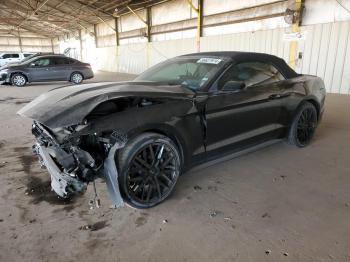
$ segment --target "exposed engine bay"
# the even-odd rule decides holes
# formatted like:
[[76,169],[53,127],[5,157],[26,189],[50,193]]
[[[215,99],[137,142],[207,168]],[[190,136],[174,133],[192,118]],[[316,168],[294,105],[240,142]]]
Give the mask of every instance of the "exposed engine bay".
[[[33,148],[33,152],[38,155],[41,166],[46,167],[51,176],[51,188],[61,197],[66,198],[75,194],[84,193],[86,189],[87,184],[94,181],[98,177],[105,177],[109,191],[112,197],[113,203],[116,207],[121,206],[123,202],[119,192],[117,181],[117,171],[114,161],[115,150],[124,146],[126,142],[126,137],[115,131],[107,137],[92,135],[77,137],[72,134],[80,127],[78,125],[74,131],[72,128],[62,129],[57,132],[59,141],[51,131],[35,121],[32,127],[32,132],[37,141]],[[107,157],[111,154],[112,159]],[[109,167],[113,170],[108,170]]]

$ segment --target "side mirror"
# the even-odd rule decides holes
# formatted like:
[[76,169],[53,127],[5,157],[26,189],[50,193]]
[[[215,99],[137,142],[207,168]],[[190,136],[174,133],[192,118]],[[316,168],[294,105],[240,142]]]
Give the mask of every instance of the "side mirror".
[[226,82],[222,89],[222,91],[228,91],[232,92],[240,90],[244,88],[245,87],[245,83],[241,81],[229,81],[227,82]]

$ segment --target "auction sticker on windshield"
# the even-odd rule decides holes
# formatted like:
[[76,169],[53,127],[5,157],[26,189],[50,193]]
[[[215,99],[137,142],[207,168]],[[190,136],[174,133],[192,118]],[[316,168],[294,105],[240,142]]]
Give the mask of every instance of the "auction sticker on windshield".
[[197,62],[197,63],[212,64],[219,64],[222,60],[223,59],[209,58],[200,58]]

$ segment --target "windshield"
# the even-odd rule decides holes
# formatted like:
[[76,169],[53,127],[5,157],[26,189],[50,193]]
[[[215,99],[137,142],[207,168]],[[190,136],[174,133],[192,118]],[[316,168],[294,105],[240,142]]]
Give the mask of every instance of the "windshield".
[[220,58],[204,57],[178,57],[164,62],[157,65],[147,70],[135,79],[135,81],[142,81],[163,82],[170,85],[181,85],[189,88],[195,91],[201,89],[220,69],[224,63],[224,59]]

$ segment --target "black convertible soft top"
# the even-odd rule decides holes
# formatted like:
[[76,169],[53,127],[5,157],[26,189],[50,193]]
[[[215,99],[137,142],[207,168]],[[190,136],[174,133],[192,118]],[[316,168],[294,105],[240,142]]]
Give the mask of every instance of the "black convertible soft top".
[[215,57],[222,57],[231,58],[235,63],[248,62],[260,62],[269,63],[276,67],[284,76],[284,77],[288,79],[299,76],[292,68],[291,69],[288,65],[284,60],[276,56],[268,54],[262,53],[247,52],[231,51],[219,51],[217,52],[204,52],[188,54],[184,56]]

